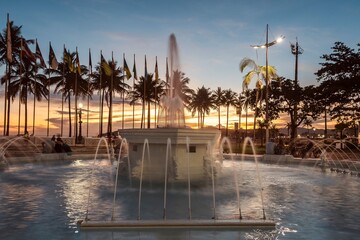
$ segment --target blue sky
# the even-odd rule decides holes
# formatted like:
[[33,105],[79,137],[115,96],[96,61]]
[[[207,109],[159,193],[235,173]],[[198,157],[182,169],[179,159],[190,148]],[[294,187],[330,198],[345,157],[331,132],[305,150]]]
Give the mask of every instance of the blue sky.
[[[44,57],[47,62],[50,40],[58,60],[62,55],[63,44],[72,51],[78,48],[81,64],[87,65],[89,47],[92,53],[92,62],[99,62],[101,49],[106,59],[110,59],[113,50],[115,60],[121,62],[124,53],[130,69],[132,68],[135,54],[138,75],[144,75],[144,56],[147,55],[148,71],[154,72],[156,55],[158,60],[160,78],[165,79],[165,61],[167,54],[169,37],[171,33],[175,34],[179,48],[181,65],[181,70],[191,79],[190,86],[195,89],[204,86],[213,90],[219,87],[239,92],[242,90],[242,79],[245,74],[239,72],[239,63],[245,56],[257,61],[259,65],[265,65],[265,49],[254,50],[250,45],[265,43],[266,24],[269,24],[269,41],[274,40],[281,35],[285,36],[284,41],[269,48],[269,64],[276,67],[280,76],[293,79],[295,59],[290,50],[290,42],[294,43],[297,37],[304,52],[299,59],[299,81],[302,86],[317,84],[315,73],[320,67],[320,55],[332,53],[331,48],[337,40],[354,49],[360,41],[359,21],[360,9],[360,1],[356,0],[335,1],[331,0],[322,1],[304,0],[300,1],[286,0],[260,0],[256,1],[226,0],[219,1],[189,0],[176,1],[172,0],[51,0],[30,1],[26,0],[6,0],[1,2],[0,15],[0,26],[4,29],[6,25],[6,14],[10,13],[10,19],[17,25],[22,25],[22,35],[29,40],[37,38]],[[6,68],[0,67],[2,74]],[[29,46],[34,50],[35,46]]]
[[28,39],[37,38],[44,56],[48,56],[48,46],[50,40],[58,58],[61,57],[63,44],[73,52],[78,47],[81,63],[87,65],[88,61],[88,48],[92,51],[93,62],[98,60],[101,49],[106,59],[110,59],[112,50],[116,60],[121,61],[124,52],[128,63],[133,66],[133,54],[135,54],[138,73],[143,74],[144,55],[147,55],[149,72],[154,71],[155,57],[158,56],[160,76],[164,78],[168,38],[171,33],[175,34],[179,45],[182,71],[191,79],[191,86],[195,88],[203,86],[213,89],[220,86],[224,89],[230,88],[235,91],[241,91],[241,82],[244,74],[239,72],[238,64],[243,57],[253,58],[261,65],[265,64],[265,49],[254,50],[249,45],[265,43],[265,24],[269,24],[269,41],[273,40],[283,34],[286,38],[282,43],[269,48],[269,64],[277,68],[279,75],[289,78],[294,77],[294,57],[290,52],[289,42],[295,42],[297,37],[304,52],[300,57],[299,68],[299,78],[302,85],[316,84],[315,72],[320,66],[322,54],[330,53],[335,41],[341,41],[354,49],[360,38],[360,34],[357,17],[360,13],[360,2],[356,0],[334,1],[312,1],[308,0],[300,1],[285,0],[265,1],[251,1],[229,0],[216,1],[194,0],[173,1],[157,0],[153,1],[141,0],[134,1],[130,0],[55,0],[37,1],[16,0],[1,2],[0,23],[4,28],[6,24],[6,13],[18,25],[22,25],[23,36]]

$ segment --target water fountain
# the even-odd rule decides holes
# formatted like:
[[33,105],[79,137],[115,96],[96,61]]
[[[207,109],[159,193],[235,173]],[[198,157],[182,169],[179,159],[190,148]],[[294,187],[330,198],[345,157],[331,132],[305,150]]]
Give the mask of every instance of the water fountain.
[[186,139],[190,138],[190,145],[189,150],[192,160],[190,164],[190,173],[193,180],[197,178],[201,179],[208,170],[204,169],[204,161],[209,161],[208,156],[209,155],[208,142],[210,142],[211,149],[215,149],[220,137],[220,131],[216,129],[193,129],[186,127],[185,122],[184,107],[183,100],[178,92],[180,81],[180,65],[177,42],[174,34],[172,34],[169,39],[168,59],[169,67],[169,88],[165,96],[161,97],[157,128],[149,129],[122,129],[118,130],[121,137],[126,138],[129,144],[129,156],[131,160],[131,166],[134,168],[132,172],[139,177],[138,164],[141,160],[141,146],[143,145],[144,139],[148,139],[151,152],[151,161],[152,167],[145,166],[144,171],[144,177],[152,173],[145,172],[150,169],[158,169],[157,174],[152,180],[156,181],[156,178],[162,181],[164,178],[164,163],[166,151],[167,139],[171,139],[172,156],[170,156],[170,164],[175,167],[170,176],[173,179],[179,181],[187,181],[187,172],[186,155],[187,157]]
[[[137,215],[136,219],[126,219],[122,216],[115,216],[116,201],[118,188],[119,171],[116,171],[111,212],[111,217],[101,216],[101,219],[110,219],[108,220],[93,220],[89,215],[90,210],[89,205],[92,201],[90,198],[91,192],[96,190],[92,187],[93,175],[92,173],[89,180],[90,184],[85,219],[78,222],[83,230],[94,229],[119,229],[123,230],[136,229],[189,229],[208,228],[225,229],[248,228],[275,228],[275,222],[266,218],[264,206],[263,193],[260,172],[258,168],[257,158],[255,156],[256,169],[255,173],[257,177],[262,217],[258,218],[253,216],[248,216],[244,219],[240,206],[240,194],[241,188],[237,176],[239,173],[239,169],[233,168],[233,173],[234,177],[233,181],[234,187],[233,191],[236,193],[236,203],[231,217],[222,217],[217,214],[216,207],[216,181],[215,157],[210,158],[210,180],[206,177],[202,177],[203,182],[206,182],[211,185],[212,207],[207,210],[213,213],[211,218],[194,218],[192,213],[196,211],[192,207],[192,200],[200,201],[192,194],[192,186],[196,186],[196,188],[201,188],[205,185],[199,185],[199,177],[191,172],[191,163],[192,159],[189,150],[191,145],[188,136],[186,139],[186,146],[187,156],[182,156],[186,166],[186,183],[182,181],[173,182],[172,185],[177,184],[181,184],[175,190],[186,192],[188,197],[187,205],[187,210],[188,214],[185,218],[177,216],[169,218],[167,213],[168,205],[167,203],[170,179],[169,175],[174,170],[171,166],[172,154],[172,146],[171,139],[168,137],[165,149],[166,153],[164,156],[164,166],[153,166],[153,162],[151,158],[149,140],[145,138],[142,149],[142,155],[138,170],[139,172],[138,187],[132,187],[132,175],[129,175],[130,188],[138,192],[137,205]],[[158,199],[163,201],[162,218],[152,218],[143,217],[142,208],[149,208],[149,201],[143,201],[143,193],[152,193],[160,191],[163,184],[163,197]],[[220,145],[220,152],[222,152],[224,144],[229,148],[230,142],[228,138],[223,138]],[[121,153],[122,149],[128,149],[120,147],[117,164],[118,168],[122,158],[127,158],[126,154]],[[244,145],[251,144],[254,151],[254,146],[249,138],[245,138]],[[144,190],[144,183],[150,184],[150,189]],[[122,139],[122,144],[128,144],[126,139]],[[130,208],[135,212],[135,204]],[[208,141],[208,148],[211,148],[211,143]],[[93,165],[95,167],[96,156],[95,156]],[[162,182],[158,176],[163,176]],[[197,184],[192,184],[194,179]],[[186,205],[186,201],[180,203]],[[148,168],[147,174],[144,170]],[[183,206],[175,205],[182,208]],[[93,166],[92,171],[95,171]],[[123,175],[126,179],[126,174]],[[171,188],[172,192],[175,189]]]
[[[236,191],[239,214],[230,218],[222,219],[216,215],[216,193],[215,189],[216,177],[220,170],[219,160],[215,160],[215,149],[219,150],[220,131],[216,129],[191,129],[186,127],[185,123],[184,108],[180,93],[176,91],[180,85],[180,65],[175,35],[171,34],[169,41],[169,61],[170,71],[169,88],[166,96],[162,97],[159,113],[158,125],[157,129],[124,129],[118,130],[120,136],[127,144],[127,156],[122,158],[121,147],[119,151],[118,166],[125,163],[130,170],[129,181],[133,179],[139,181],[139,187],[134,188],[140,192],[138,196],[137,219],[122,219],[118,220],[114,217],[117,182],[115,184],[113,206],[110,221],[94,221],[90,220],[87,213],[85,220],[81,222],[81,229],[104,228],[117,228],[122,229],[145,228],[159,229],[170,228],[242,228],[246,227],[257,228],[275,228],[274,221],[266,219],[263,206],[263,215],[261,219],[252,218],[244,219],[241,214],[238,181],[234,179],[235,184],[234,193]],[[201,187],[207,179],[211,179],[213,204],[212,208],[213,214],[211,218],[192,219],[192,186]],[[144,191],[143,187],[145,183],[163,186],[163,214],[162,218],[143,219],[141,209],[144,208],[142,195]],[[177,184],[182,184],[182,188],[187,189],[188,201],[188,216],[184,218],[177,216],[171,220],[167,216],[168,183]],[[220,145],[220,153],[222,149],[224,141]],[[119,167],[115,178],[118,179]],[[226,145],[230,145],[229,139]],[[238,173],[234,170],[234,176]],[[93,191],[90,185],[89,191]]]
[[[207,179],[207,185],[201,186],[193,185],[190,177],[188,183],[170,181],[168,185],[147,181],[143,181],[142,194],[141,214],[138,215],[139,179],[130,179],[127,172],[115,180],[113,160],[104,159],[98,155],[94,161],[83,160],[84,156],[78,155],[76,160],[69,164],[61,161],[56,164],[49,164],[39,161],[33,164],[10,165],[8,169],[0,172],[0,194],[2,201],[0,205],[0,239],[46,239],[50,238],[69,239],[216,239],[327,239],[330,235],[334,239],[358,239],[358,226],[356,222],[360,215],[358,208],[359,190],[360,184],[357,177],[346,174],[337,175],[329,171],[324,172],[313,166],[302,166],[302,159],[295,159],[299,164],[293,165],[264,164],[261,160],[261,156],[257,156],[259,163],[246,156],[246,161],[240,160],[240,155],[223,155],[225,159],[222,163],[222,169],[215,178]],[[276,220],[276,226],[267,227],[254,225],[230,225],[229,222],[246,222],[249,217],[254,217],[258,222],[263,223],[263,199],[267,215]],[[107,227],[102,227],[100,231],[92,230],[89,224],[97,222],[108,222]],[[83,218],[90,199],[89,218],[79,226],[76,222]],[[118,222],[128,222],[134,224],[118,230]],[[330,148],[326,155],[325,163],[332,163]],[[144,163],[149,161],[147,144],[145,144]],[[166,144],[168,156],[172,155],[171,144]],[[259,166],[261,170],[261,184],[256,170]],[[92,180],[91,198],[88,197],[89,184]],[[175,229],[174,223],[187,223]],[[150,225],[142,226],[137,222],[150,222]],[[199,223],[214,222],[212,226],[198,224]],[[187,163],[192,161],[188,154],[185,158]],[[187,149],[191,144],[190,139],[187,140]],[[89,176],[91,171],[95,171],[93,177]],[[102,138],[101,143],[106,145],[106,141]],[[229,225],[219,225],[223,221]]]

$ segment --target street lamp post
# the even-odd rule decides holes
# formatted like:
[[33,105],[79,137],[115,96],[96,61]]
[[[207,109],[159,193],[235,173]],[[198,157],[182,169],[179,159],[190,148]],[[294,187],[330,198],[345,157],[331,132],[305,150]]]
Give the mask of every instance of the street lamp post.
[[252,45],[250,46],[256,49],[259,48],[265,48],[266,50],[266,67],[265,72],[266,70],[265,77],[265,106],[266,104],[265,109],[266,137],[266,144],[269,140],[269,129],[268,104],[269,86],[269,82],[268,63],[268,48],[280,42],[284,39],[284,36],[281,36],[277,39],[271,42],[269,42],[268,37],[268,23],[266,26],[266,43],[263,45]]
[[78,121],[79,125],[79,132],[78,139],[78,143],[82,143],[82,107],[83,107],[82,103],[79,103],[79,123]]

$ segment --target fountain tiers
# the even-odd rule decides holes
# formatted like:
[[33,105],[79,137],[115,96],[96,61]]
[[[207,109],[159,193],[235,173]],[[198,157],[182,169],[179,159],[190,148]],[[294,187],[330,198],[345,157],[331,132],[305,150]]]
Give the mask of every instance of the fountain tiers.
[[[178,180],[187,180],[188,174],[188,168],[187,137],[189,140],[189,156],[190,160],[189,169],[191,180],[204,179],[204,173],[205,159],[215,148],[220,136],[220,131],[216,129],[202,129],[180,128],[158,128],[154,129],[123,129],[119,130],[120,136],[126,139],[129,145],[128,153],[130,158],[133,176],[139,176],[145,138],[149,143],[150,161],[148,158],[145,150],[143,179],[159,180],[163,182],[165,174],[167,143],[169,138],[171,142],[171,155],[168,163],[169,177]],[[133,166],[135,162],[137,166]]]

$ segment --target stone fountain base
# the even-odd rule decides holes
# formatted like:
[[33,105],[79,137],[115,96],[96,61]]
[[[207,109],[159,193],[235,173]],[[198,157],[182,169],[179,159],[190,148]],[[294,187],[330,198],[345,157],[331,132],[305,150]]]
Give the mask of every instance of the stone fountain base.
[[[210,161],[207,161],[217,146],[220,136],[220,131],[216,129],[201,129],[179,128],[158,128],[154,129],[123,129],[119,130],[120,138],[125,138],[129,145],[128,154],[130,159],[132,172],[132,176],[140,176],[141,168],[141,163],[143,156],[144,141],[147,139],[149,143],[150,159],[148,159],[146,149],[145,154],[143,172],[143,180],[154,180],[164,181],[167,151],[169,152],[168,169],[168,175],[169,179],[180,180],[187,180],[189,170],[191,180],[203,179],[207,173]],[[168,142],[170,138],[171,146],[171,152],[167,146]],[[189,154],[187,150],[187,140],[189,145]],[[189,165],[188,163],[189,156]]]

